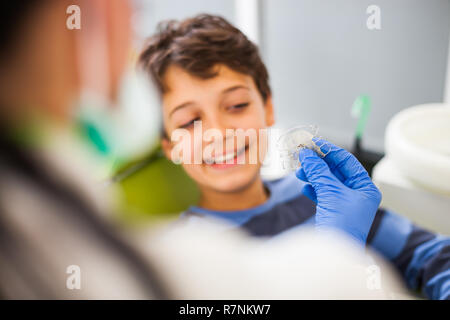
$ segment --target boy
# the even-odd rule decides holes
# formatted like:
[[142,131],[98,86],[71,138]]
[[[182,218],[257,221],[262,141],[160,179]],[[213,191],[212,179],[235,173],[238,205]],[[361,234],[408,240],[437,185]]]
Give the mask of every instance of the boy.
[[[275,123],[267,70],[259,55],[257,48],[237,29],[220,17],[208,15],[200,15],[180,22],[172,21],[162,26],[157,34],[153,36],[141,56],[141,62],[153,79],[160,91],[162,99],[164,132],[162,146],[167,156],[172,159],[174,143],[170,138],[173,132],[180,129],[194,134],[196,122],[201,120],[202,130],[216,129],[229,139],[227,129],[261,130]],[[182,163],[184,170],[199,186],[201,193],[200,203],[183,214],[183,218],[189,221],[200,220],[208,216],[220,218],[257,236],[275,236],[294,227],[313,222],[316,208],[315,203],[302,193],[303,183],[294,176],[271,182],[264,182],[259,175],[260,164],[265,154],[265,149],[259,150],[257,162],[248,161],[251,155],[258,147],[258,142],[247,139],[240,146],[229,148],[222,154],[212,154],[212,160],[200,163]],[[410,288],[421,291],[428,297],[434,299],[450,299],[450,239],[433,234],[414,225],[409,221],[386,210],[379,209],[376,215],[366,242],[394,264]],[[207,148],[194,143],[190,144],[193,150]]]

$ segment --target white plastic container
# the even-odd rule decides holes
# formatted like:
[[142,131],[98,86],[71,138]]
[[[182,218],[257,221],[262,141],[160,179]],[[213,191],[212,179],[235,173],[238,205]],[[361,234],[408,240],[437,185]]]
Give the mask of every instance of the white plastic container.
[[386,155],[374,168],[372,173],[373,179],[383,195],[381,205],[407,217],[414,222],[427,229],[450,236],[450,105],[440,104],[428,104],[409,108],[404,110],[393,117],[387,127],[385,138],[385,149]]
[[386,130],[385,143],[385,148],[386,156],[391,160],[402,175],[418,185],[433,192],[450,195],[450,106],[442,104],[426,104],[409,108],[402,111],[393,117]]

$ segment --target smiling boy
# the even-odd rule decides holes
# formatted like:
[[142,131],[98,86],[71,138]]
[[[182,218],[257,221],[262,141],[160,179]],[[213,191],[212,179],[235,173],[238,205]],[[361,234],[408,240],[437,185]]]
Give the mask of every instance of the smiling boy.
[[[164,134],[162,138],[162,146],[168,158],[172,158],[174,143],[170,138],[175,130],[183,129],[194,134],[195,121],[201,121],[202,130],[215,129],[223,134],[224,140],[233,139],[226,131],[231,129],[258,130],[273,126],[274,114],[267,71],[256,46],[251,42],[236,28],[220,17],[208,15],[201,15],[179,22],[174,21],[161,25],[160,31],[151,38],[141,57],[141,63],[150,74],[160,91],[163,111]],[[184,220],[195,221],[208,217],[220,218],[257,236],[275,236],[292,228],[314,222],[316,204],[302,193],[304,183],[292,175],[276,181],[263,181],[259,172],[266,149],[257,150],[259,161],[252,163],[249,159],[254,149],[266,144],[245,139],[245,143],[227,149],[221,154],[214,154],[215,160],[232,159],[231,163],[182,163],[184,170],[198,184],[201,194],[198,205],[190,208],[182,215]],[[387,210],[379,209],[376,215],[366,242],[392,263],[403,276],[408,287],[422,291],[428,298],[439,299],[450,298],[450,239],[426,231],[414,225],[406,219]],[[194,150],[207,147],[196,144],[193,139],[190,146]]]

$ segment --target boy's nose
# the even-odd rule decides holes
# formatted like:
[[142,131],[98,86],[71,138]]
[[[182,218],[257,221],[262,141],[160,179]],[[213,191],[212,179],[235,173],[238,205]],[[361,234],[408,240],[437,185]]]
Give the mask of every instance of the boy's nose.
[[236,129],[234,124],[228,121],[222,117],[212,117],[206,121],[207,123],[204,122],[203,125],[204,130],[213,129],[219,130],[222,134],[225,139],[227,133],[227,129],[232,129],[232,130]]

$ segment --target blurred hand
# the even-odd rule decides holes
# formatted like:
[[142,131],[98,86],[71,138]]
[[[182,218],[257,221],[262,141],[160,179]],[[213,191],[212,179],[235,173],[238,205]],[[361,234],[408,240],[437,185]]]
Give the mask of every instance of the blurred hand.
[[381,199],[381,193],[373,183],[367,172],[355,157],[345,150],[323,140],[315,140],[316,144],[331,146],[329,153],[323,158],[319,157],[315,152],[309,149],[304,149],[300,152],[299,159],[302,166],[296,173],[297,178],[310,183],[303,188],[303,193],[317,203],[315,221],[316,229],[322,231],[330,228],[342,231],[359,241],[365,243]]

